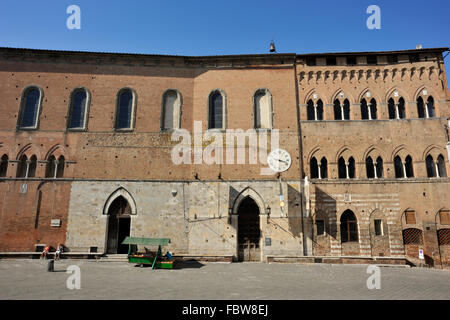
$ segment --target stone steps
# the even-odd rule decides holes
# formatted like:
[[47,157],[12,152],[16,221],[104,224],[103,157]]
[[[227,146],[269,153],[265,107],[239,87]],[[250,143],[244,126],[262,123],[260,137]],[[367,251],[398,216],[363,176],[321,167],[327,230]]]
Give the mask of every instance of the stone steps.
[[101,257],[98,261],[101,262],[128,262],[127,254],[109,254]]

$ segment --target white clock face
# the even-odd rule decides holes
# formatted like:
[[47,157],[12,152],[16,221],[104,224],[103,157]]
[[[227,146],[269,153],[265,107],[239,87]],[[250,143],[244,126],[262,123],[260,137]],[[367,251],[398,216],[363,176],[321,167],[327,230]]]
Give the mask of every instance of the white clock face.
[[291,165],[291,157],[289,153],[285,150],[281,149],[274,149],[268,156],[267,161],[269,166],[273,171],[278,172],[283,172],[288,170]]

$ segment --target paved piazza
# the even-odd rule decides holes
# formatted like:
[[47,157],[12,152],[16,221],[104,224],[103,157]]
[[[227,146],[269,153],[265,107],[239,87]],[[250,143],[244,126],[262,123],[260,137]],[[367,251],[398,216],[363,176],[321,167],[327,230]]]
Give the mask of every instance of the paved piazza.
[[[221,299],[229,300],[238,299],[424,299],[450,299],[450,271],[419,268],[389,267],[381,267],[381,289],[368,290],[366,282],[370,275],[366,273],[368,265],[336,265],[320,264],[312,265],[290,264],[224,263],[190,263],[173,270],[153,270],[149,268],[140,268],[125,262],[98,262],[90,260],[64,260],[55,262],[55,272],[46,272],[47,261],[33,260],[0,260],[0,299],[191,299],[198,300]],[[79,265],[81,273],[81,289],[68,290],[66,283],[71,274],[65,272],[70,265]]]

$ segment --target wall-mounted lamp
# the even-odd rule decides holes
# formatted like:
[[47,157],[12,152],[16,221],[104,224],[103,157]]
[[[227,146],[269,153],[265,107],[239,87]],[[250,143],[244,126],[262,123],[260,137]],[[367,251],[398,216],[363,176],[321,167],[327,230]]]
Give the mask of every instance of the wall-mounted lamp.
[[172,191],[171,189],[171,193],[174,198],[177,194],[177,190],[173,189]]
[[228,224],[232,225],[231,224],[232,222],[232,218],[233,208],[229,207],[228,212]]
[[270,206],[267,206],[267,223],[269,223],[270,216],[271,212],[271,210]]

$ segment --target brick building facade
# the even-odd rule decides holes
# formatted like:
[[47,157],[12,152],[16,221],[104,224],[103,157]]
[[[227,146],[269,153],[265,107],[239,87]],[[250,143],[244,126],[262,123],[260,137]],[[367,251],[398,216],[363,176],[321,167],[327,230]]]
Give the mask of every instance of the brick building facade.
[[[347,262],[377,260],[397,262],[405,258],[419,264],[418,251],[423,248],[426,263],[438,267],[450,265],[450,189],[449,136],[450,100],[442,53],[448,48],[382,52],[318,54],[285,54],[191,57],[33,50],[2,48],[0,52],[0,155],[2,159],[0,170],[0,252],[35,251],[37,245],[64,243],[71,252],[120,253],[127,249],[119,245],[124,235],[171,238],[170,250],[180,256],[229,257],[235,260],[272,261],[296,261],[300,259]],[[291,155],[292,163],[287,172],[262,174],[267,166],[263,161],[251,162],[251,142],[231,148],[246,153],[245,163],[239,163],[234,154],[232,163],[196,161],[196,149],[205,154],[212,136],[231,130],[247,130],[248,141],[254,138],[269,151],[277,144]],[[182,142],[193,151],[183,163],[173,163],[173,150],[181,142],[173,138],[178,129],[185,129],[193,139]],[[224,150],[230,142],[221,140]]]

